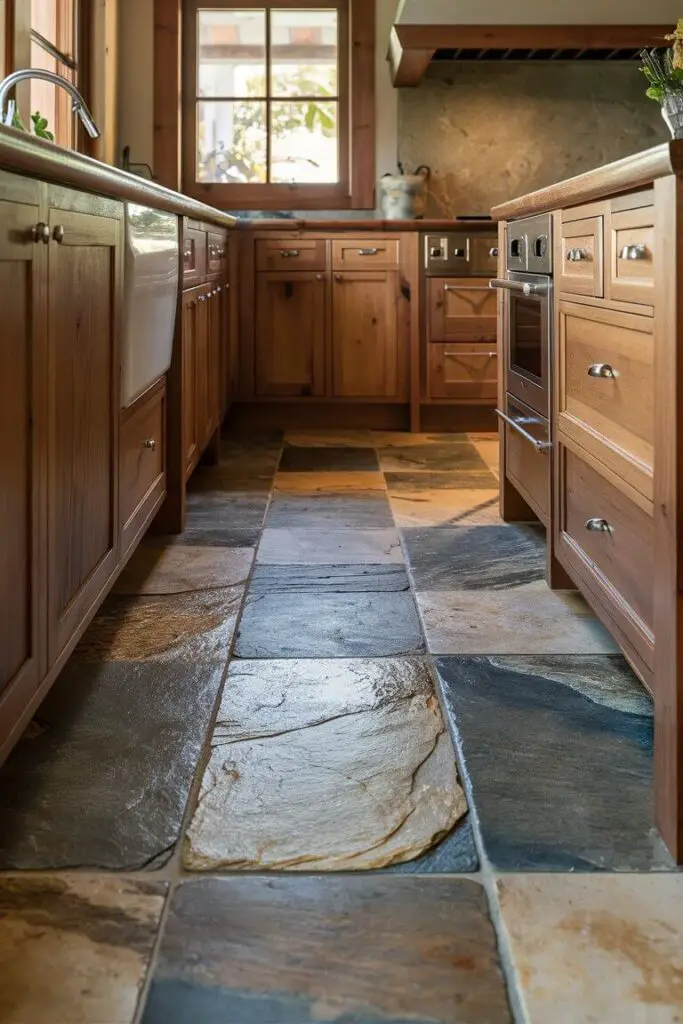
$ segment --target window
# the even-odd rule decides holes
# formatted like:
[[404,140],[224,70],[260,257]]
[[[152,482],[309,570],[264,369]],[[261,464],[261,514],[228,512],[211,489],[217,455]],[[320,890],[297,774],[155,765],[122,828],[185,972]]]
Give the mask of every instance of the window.
[[252,2],[230,5],[212,0],[190,0],[185,20],[183,181],[185,191],[213,203],[235,208],[351,205],[353,197],[351,58],[352,0],[313,0]]

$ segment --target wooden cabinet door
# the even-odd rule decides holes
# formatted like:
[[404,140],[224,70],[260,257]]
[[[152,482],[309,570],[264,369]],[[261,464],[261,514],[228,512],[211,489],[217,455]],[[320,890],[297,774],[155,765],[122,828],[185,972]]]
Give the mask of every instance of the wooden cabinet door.
[[428,312],[428,342],[495,342],[497,334],[497,293],[489,288],[488,281],[480,279],[454,279],[431,278],[428,282],[429,299]]
[[[118,453],[119,385],[118,316],[121,300],[121,248],[122,218],[52,208],[49,215],[48,338],[49,361],[48,430],[48,518],[49,656],[53,664],[93,607],[116,567],[118,555]],[[98,200],[92,199],[92,208],[96,211]]]
[[199,452],[197,427],[196,382],[196,364],[195,353],[200,315],[197,289],[183,292],[182,301],[182,432],[186,472],[190,472],[198,458]]
[[217,295],[215,300],[218,310],[218,318],[220,325],[219,348],[219,418],[222,423],[230,404],[232,395],[232,368],[234,355],[233,350],[234,341],[232,331],[230,293],[230,285],[229,281],[223,281],[217,287]]
[[333,385],[333,397],[370,399],[403,397],[405,392],[404,349],[398,323],[399,307],[398,271],[381,271],[377,272],[347,272],[334,274],[332,319]]
[[0,717],[10,726],[15,715],[7,702],[21,701],[19,712],[37,686],[44,671],[45,653],[43,639],[44,605],[42,596],[45,570],[41,561],[44,550],[41,527],[41,481],[45,472],[44,453],[44,390],[42,384],[46,370],[44,343],[45,320],[44,293],[47,247],[31,235],[40,218],[39,206],[4,200],[0,205],[0,294],[2,298],[2,322],[0,348],[0,533]]
[[195,375],[197,427],[197,439],[200,453],[203,451],[217,424],[218,386],[217,351],[217,318],[212,311],[214,299],[210,288],[198,297],[198,305],[195,340]]
[[256,395],[261,396],[320,396],[325,392],[326,274],[311,272],[283,273],[257,273],[256,296]]

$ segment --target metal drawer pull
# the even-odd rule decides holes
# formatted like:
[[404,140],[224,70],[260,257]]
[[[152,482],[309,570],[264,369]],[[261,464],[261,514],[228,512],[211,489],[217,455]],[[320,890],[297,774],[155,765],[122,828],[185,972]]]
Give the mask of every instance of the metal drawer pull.
[[63,225],[59,224],[54,227],[53,232],[53,238],[58,244],[62,244],[64,240],[65,234],[65,230]]
[[153,451],[155,451],[157,447],[157,441],[153,438],[148,438],[143,441],[143,448]]
[[296,257],[300,256],[300,249],[280,249],[280,255],[284,258]]
[[502,279],[495,279],[490,282],[489,288],[498,290],[500,289],[523,293],[527,297],[534,295],[548,296],[548,285],[543,283],[533,283]]
[[373,256],[379,254],[383,250],[379,248],[362,248],[358,250],[358,256]]
[[500,410],[496,409],[497,416],[510,426],[528,442],[539,452],[545,452],[553,447],[552,442],[546,442],[540,441],[535,438],[529,433],[521,427],[519,423],[504,413]]
[[579,248],[573,248],[567,251],[567,261],[572,262],[576,262],[587,261],[589,258],[589,254],[585,249]]
[[602,518],[591,518],[586,521],[585,525],[585,529],[590,532],[612,533],[612,528],[608,521]]
[[446,292],[458,292],[462,291],[469,292],[490,292],[490,286],[481,286],[463,285],[455,286],[445,284],[443,290]]
[[497,247],[493,247],[489,249],[489,257],[498,257],[499,255],[499,248]]
[[588,375],[593,378],[608,379],[615,379],[619,376],[619,372],[614,369],[610,364],[606,364],[598,363],[599,364],[594,364],[588,368]]
[[455,358],[466,357],[494,358],[498,355],[497,351],[488,351],[484,352],[472,351],[448,351],[444,353],[444,358],[454,357]]
[[467,249],[459,248],[454,249],[452,254],[453,258],[461,258],[463,259],[467,258]]
[[647,259],[649,254],[646,244],[637,244],[635,245],[627,245],[622,248],[618,257],[622,260],[638,260]]

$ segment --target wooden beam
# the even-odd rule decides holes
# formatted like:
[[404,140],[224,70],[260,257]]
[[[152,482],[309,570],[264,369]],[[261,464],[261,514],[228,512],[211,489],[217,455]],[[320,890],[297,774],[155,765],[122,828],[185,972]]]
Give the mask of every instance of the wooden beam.
[[350,89],[350,158],[351,209],[375,209],[376,160],[375,151],[376,119],[376,86],[375,75],[376,23],[375,4],[362,0],[352,0],[350,7],[351,24],[350,29],[351,44],[349,65],[351,74]]
[[181,102],[182,79],[181,68],[181,43],[182,9],[180,0],[154,0],[153,112],[154,132],[153,169],[156,180],[166,187],[179,191],[181,186],[181,155],[182,133]]
[[404,45],[400,31],[401,26],[393,26],[390,34],[389,51],[388,57],[391,67],[392,80],[395,87],[416,87],[424,75],[436,51],[436,47],[415,49]]

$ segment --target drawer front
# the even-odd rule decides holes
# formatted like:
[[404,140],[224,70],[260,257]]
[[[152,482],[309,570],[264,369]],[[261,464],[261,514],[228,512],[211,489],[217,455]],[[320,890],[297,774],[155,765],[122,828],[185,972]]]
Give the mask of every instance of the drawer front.
[[214,275],[220,275],[224,274],[228,266],[228,239],[226,233],[216,232],[209,232],[207,239],[207,269],[209,274]]
[[120,486],[121,520],[124,530],[148,496],[164,478],[164,419],[165,401],[164,390],[160,389],[132,409],[131,414],[122,422],[120,445]]
[[200,230],[186,226],[184,230],[183,271],[183,286],[187,287],[202,282],[206,275],[207,269],[207,235],[205,231]]
[[611,212],[609,220],[609,249],[607,294],[610,299],[615,300],[654,305],[654,206],[644,208]]
[[256,265],[258,271],[293,271],[326,270],[326,244],[324,240],[301,239],[270,239],[256,241]]
[[469,344],[460,346],[452,344],[430,345],[428,355],[429,397],[433,399],[462,399],[476,401],[495,402],[497,395],[497,349],[488,345]]
[[488,236],[478,237],[474,236],[471,240],[471,256],[472,272],[476,275],[492,278],[496,277],[498,268],[498,241],[497,236]]
[[571,221],[561,225],[561,229],[556,262],[557,286],[560,292],[600,297],[604,297],[603,236],[603,217],[591,217],[584,220]]
[[379,240],[370,236],[365,239],[337,239],[332,241],[332,258],[333,268],[339,270],[359,270],[394,269],[398,268],[400,243],[397,239],[389,240]]
[[561,521],[562,541],[574,555],[573,561],[594,575],[596,584],[612,599],[616,609],[624,601],[639,620],[652,631],[654,591],[652,569],[654,554],[653,518],[571,450],[563,448],[561,455]]
[[[506,463],[506,475],[522,496],[536,513],[543,524],[547,526],[550,518],[550,486],[551,460],[548,451],[539,451],[526,439],[512,427],[506,424],[505,429]],[[539,440],[547,441],[549,437],[549,427],[535,411],[521,403],[508,397],[506,412],[511,419],[518,421]]]
[[559,311],[558,365],[559,379],[559,430],[588,450],[651,500],[652,482],[654,418],[654,355],[653,318],[560,302]]
[[429,342],[489,342],[495,345],[497,334],[497,294],[484,282],[470,279],[448,278],[430,278],[429,283],[428,338]]

